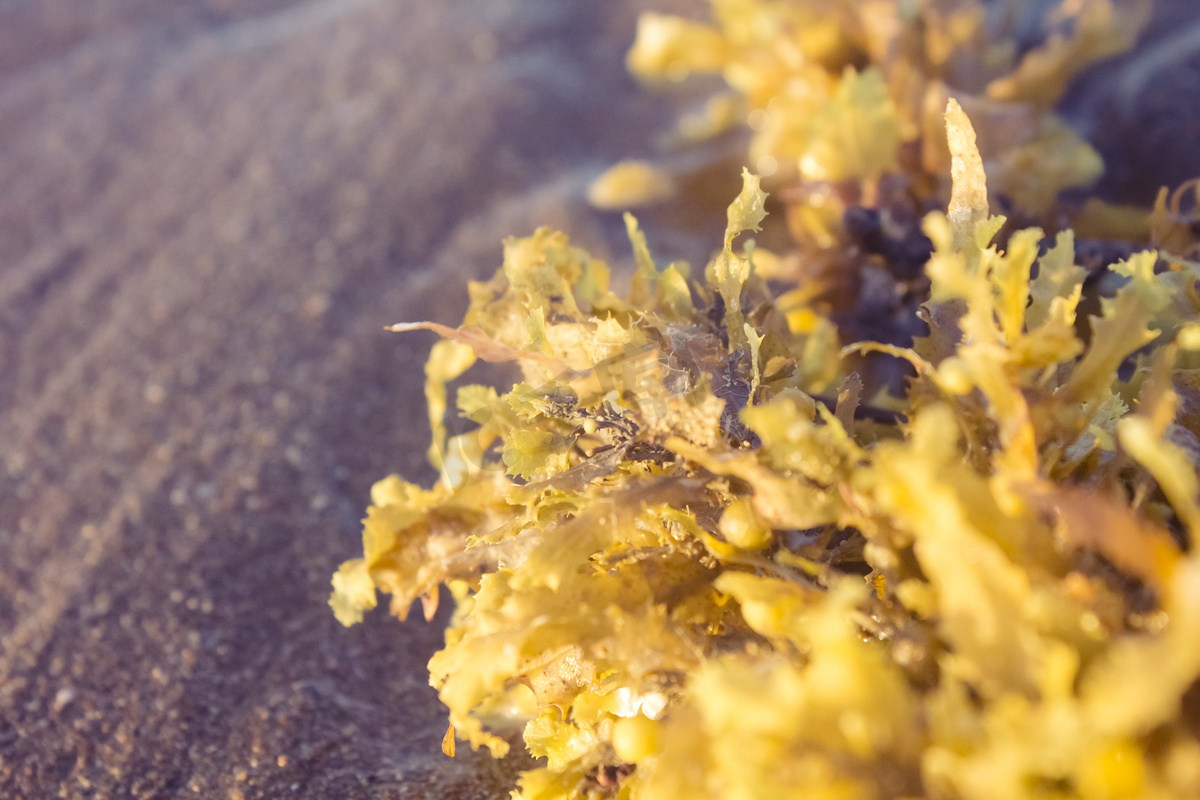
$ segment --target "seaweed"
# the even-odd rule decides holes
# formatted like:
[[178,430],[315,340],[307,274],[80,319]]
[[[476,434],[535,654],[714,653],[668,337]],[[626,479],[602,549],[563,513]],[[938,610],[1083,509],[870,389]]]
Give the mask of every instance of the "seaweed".
[[[634,217],[625,218],[637,268],[627,294],[611,290],[609,267],[549,228],[505,242],[503,266],[490,281],[470,284],[471,305],[460,328],[416,322],[441,334],[426,371],[436,484],[427,490],[391,475],[373,487],[360,557],[341,565],[330,602],[340,622],[353,625],[385,593],[400,618],[421,598],[429,619],[444,584],[457,607],[429,673],[450,715],[444,750],[453,756],[456,739],[504,757],[514,723],[539,765],[520,776],[516,799],[874,798],[1181,797],[1200,794],[1200,740],[1182,705],[1200,673],[1200,579],[1195,350],[1200,346],[1193,261],[1144,249],[1102,269],[1113,288],[1090,320],[1079,319],[1088,271],[1076,265],[1073,235],[1025,227],[995,241],[1006,219],[990,214],[985,158],[969,116],[991,123],[996,105],[967,109],[937,93],[945,109],[947,209],[925,215],[928,335],[907,346],[849,338],[803,290],[778,293],[764,274],[772,259],[747,237],[764,219],[766,193],[748,170],[729,211],[721,249],[695,279],[683,264],[659,265]],[[753,102],[767,104],[782,76],[752,59],[781,59],[785,50],[759,47],[763,19],[795,26],[827,107],[820,125],[896,126],[896,141],[930,136],[928,117],[884,97],[884,72],[856,68],[892,39],[864,28],[866,2],[714,2],[721,29],[662,18],[645,23],[632,63],[671,76],[722,69]],[[923,57],[949,75],[1004,62],[977,82],[982,104],[1026,103],[1044,109],[1073,69],[1125,42],[1106,20],[1112,4],[1083,1],[1074,31],[1025,53],[974,51],[983,5],[965,2],[884,6],[922,9]],[[798,140],[829,175],[872,180],[893,167],[893,157],[809,137]],[[509,363],[521,376],[508,392],[475,383],[458,386],[454,406],[473,428],[452,436],[445,421],[450,391],[476,358]],[[870,351],[911,366],[903,397],[869,392],[854,358]],[[1164,199],[1154,226],[1178,250],[1189,247]]]
[[[1047,217],[1062,190],[1090,185],[1104,170],[1100,156],[1053,111],[1074,76],[1096,62],[1130,49],[1149,17],[1153,0],[1081,0],[1053,4],[974,0],[711,0],[712,25],[655,13],[643,14],[627,65],[650,84],[678,82],[694,75],[719,74],[729,88],[680,121],[679,140],[692,141],[715,137],[744,121],[751,130],[748,161],[791,194],[790,220],[801,241],[824,240],[838,224],[832,208],[857,202],[872,207],[882,198],[909,196],[922,212],[947,200],[950,155],[943,136],[940,114],[949,98],[957,99],[985,133],[978,144],[993,190],[1007,199],[1014,211],[1034,219]],[[637,184],[606,176],[601,183],[615,190],[596,194],[601,205],[610,197],[624,202],[661,200],[666,179],[650,180],[644,164]]]

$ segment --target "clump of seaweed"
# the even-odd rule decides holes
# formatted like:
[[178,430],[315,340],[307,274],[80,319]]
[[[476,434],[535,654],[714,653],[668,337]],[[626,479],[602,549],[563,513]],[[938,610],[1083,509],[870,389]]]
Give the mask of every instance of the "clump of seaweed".
[[[444,648],[430,660],[431,680],[449,710],[448,754],[457,738],[503,757],[514,721],[540,766],[522,774],[514,797],[524,800],[594,797],[652,800],[771,798],[1168,798],[1200,795],[1200,730],[1183,708],[1200,674],[1200,515],[1197,264],[1145,250],[1106,267],[1113,290],[1089,320],[1077,319],[1087,271],[1076,265],[1073,233],[1023,229],[994,244],[1005,219],[990,215],[981,153],[966,113],[951,99],[945,116],[952,190],[946,213],[932,212],[921,225],[930,240],[928,334],[908,348],[868,341],[844,343],[818,308],[779,303],[745,234],[763,221],[765,194],[749,171],[730,209],[722,247],[701,275],[656,263],[634,218],[625,217],[637,268],[627,295],[610,290],[608,267],[548,228],[505,243],[503,266],[491,281],[470,284],[471,306],[460,328],[417,322],[443,336],[429,358],[426,385],[438,482],[427,490],[392,476],[375,484],[364,530],[364,554],[336,572],[331,606],[342,623],[354,624],[384,591],[400,618],[420,598],[430,618],[443,583],[457,603]],[[906,395],[868,397],[848,358],[876,350],[912,365]],[[473,428],[451,436],[446,421],[448,390],[477,359],[515,364],[522,378],[506,393],[478,384],[458,387],[454,405]]]
[[[711,76],[724,82],[701,109],[681,118],[671,151],[690,156],[620,163],[595,180],[588,196],[597,207],[623,209],[665,201],[677,191],[691,203],[705,194],[705,175],[726,173],[712,166],[733,154],[761,175],[792,241],[775,256],[761,252],[759,271],[799,287],[778,302],[819,307],[847,337],[907,346],[921,331],[915,312],[930,289],[923,269],[933,246],[920,227],[924,215],[949,203],[951,161],[940,115],[952,97],[979,127],[978,148],[988,174],[993,205],[1008,217],[1010,229],[1038,226],[1053,236],[1069,223],[1086,239],[1148,240],[1145,212],[1082,198],[1082,190],[1103,174],[1103,159],[1054,110],[1074,76],[1095,63],[1131,48],[1149,17],[1154,0],[912,0],[709,0],[711,23],[656,13],[644,13],[627,60],[631,72],[652,86]],[[881,369],[876,362],[858,365],[871,392],[882,384],[898,385],[898,371]],[[689,147],[707,139],[723,143],[703,148]],[[1083,248],[1104,251],[1100,243],[1080,241]]]
[[[1154,0],[1069,0],[1051,5],[1015,0],[857,0],[711,0],[712,25],[656,13],[644,13],[627,63],[635,75],[651,83],[678,82],[695,75],[720,75],[730,90],[712,96],[703,110],[683,117],[678,132],[683,141],[704,140],[746,123],[752,129],[748,161],[777,185],[788,187],[789,221],[800,242],[827,245],[841,234],[841,212],[851,203],[874,207],[881,198],[891,205],[903,196],[926,212],[948,200],[950,155],[942,132],[941,111],[953,96],[983,132],[978,143],[993,189],[1019,217],[1045,218],[1063,189],[1090,185],[1104,171],[1101,157],[1053,111],[1073,76],[1097,61],[1130,49],[1148,19]],[[642,168],[624,163],[599,181],[592,194],[599,205],[627,207],[635,201],[662,199],[664,175],[653,181]]]

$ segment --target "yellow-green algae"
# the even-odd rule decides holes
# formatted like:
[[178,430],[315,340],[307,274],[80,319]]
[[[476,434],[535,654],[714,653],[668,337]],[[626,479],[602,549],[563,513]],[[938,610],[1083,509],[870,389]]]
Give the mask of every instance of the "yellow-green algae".
[[[748,162],[772,184],[787,191],[786,219],[802,249],[824,251],[844,241],[843,213],[848,205],[911,205],[916,217],[945,204],[949,191],[950,157],[940,118],[949,97],[960,103],[980,130],[979,146],[993,190],[1004,197],[1015,218],[1028,225],[1064,212],[1089,231],[1103,225],[1142,230],[1145,217],[1092,200],[1083,208],[1061,208],[1058,202],[1061,190],[1090,186],[1104,171],[1100,155],[1055,112],[1072,78],[1096,62],[1129,49],[1149,18],[1154,0],[1066,0],[1053,4],[1020,0],[709,0],[711,23],[654,13],[643,14],[627,62],[632,72],[649,84],[669,84],[698,76],[718,76],[727,87],[680,120],[676,139],[685,142],[709,140],[732,129],[749,127]],[[588,196],[599,207],[623,209],[664,199],[679,181],[668,166],[623,162],[597,180]]]
[[[1087,322],[1076,319],[1087,273],[1076,265],[1070,230],[1045,243],[1040,229],[1021,230],[994,244],[1004,220],[989,213],[983,166],[968,117],[951,100],[946,118],[953,189],[948,211],[923,219],[935,249],[928,263],[930,333],[909,349],[863,342],[844,345],[819,309],[779,309],[745,235],[762,221],[764,194],[751,173],[730,208],[723,248],[695,279],[682,264],[659,267],[631,216],[626,218],[638,268],[626,296],[610,290],[608,267],[548,228],[505,243],[504,265],[490,282],[470,284],[471,307],[459,329],[430,325],[444,337],[432,353],[426,379],[439,481],[427,490],[391,476],[374,486],[364,532],[364,557],[346,562],[335,576],[331,604],[342,623],[354,624],[383,591],[399,617],[420,597],[430,613],[443,583],[458,603],[442,649],[430,662],[431,679],[449,710],[448,753],[456,737],[503,757],[514,721],[540,766],[523,774],[513,796],[525,800],[588,797],[658,800],[814,798],[1174,798],[1200,795],[1200,741],[1182,700],[1200,674],[1200,557],[1192,546],[1198,531],[1197,264],[1145,250],[1107,268],[1113,290]],[[863,383],[843,367],[848,353],[873,349],[913,365],[906,397],[861,397]],[[451,437],[443,420],[447,390],[478,358],[519,366],[522,379],[506,394],[478,384],[457,389],[457,412],[477,427]],[[1156,225],[1169,233],[1171,213],[1163,201]]]

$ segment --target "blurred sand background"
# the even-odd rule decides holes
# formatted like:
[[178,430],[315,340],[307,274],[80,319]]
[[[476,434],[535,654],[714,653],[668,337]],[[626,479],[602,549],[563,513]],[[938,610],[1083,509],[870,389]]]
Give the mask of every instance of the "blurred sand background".
[[[618,216],[589,211],[581,199],[588,180],[621,157],[649,154],[683,102],[639,91],[622,66],[639,10],[695,7],[694,3],[619,0],[0,0],[0,798],[504,798],[509,777],[486,757],[440,755],[445,718],[427,681],[425,662],[441,641],[441,623],[397,622],[380,610],[354,629],[341,629],[325,605],[332,570],[360,552],[360,520],[373,481],[391,472],[428,482],[421,369],[432,335],[384,333],[384,324],[421,318],[455,323],[467,301],[462,283],[498,267],[501,239],[549,223],[601,255],[626,260]],[[1193,3],[1170,3],[1153,39],[1173,43],[1133,68],[1100,70],[1076,91],[1072,114],[1102,145],[1113,166],[1109,195],[1142,199],[1160,182],[1176,183],[1200,171],[1200,88]],[[712,244],[652,226],[651,247],[687,254]]]

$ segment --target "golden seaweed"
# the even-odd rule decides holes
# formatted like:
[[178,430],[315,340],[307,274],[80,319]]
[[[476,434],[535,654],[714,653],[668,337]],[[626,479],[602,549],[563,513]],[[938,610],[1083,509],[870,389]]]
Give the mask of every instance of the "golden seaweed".
[[[540,766],[521,775],[518,800],[610,797],[634,800],[789,798],[1174,798],[1200,795],[1200,741],[1181,704],[1200,674],[1200,522],[1194,370],[1185,368],[1200,319],[1177,291],[1196,282],[1192,263],[1142,252],[1106,268],[1117,288],[1085,326],[1075,321],[1084,280],[1069,231],[1046,243],[1036,228],[997,238],[1005,220],[988,215],[985,169],[969,114],[951,99],[945,109],[952,193],[948,212],[927,215],[930,335],[913,349],[864,341],[838,343],[834,326],[794,291],[777,298],[745,237],[763,219],[765,194],[751,172],[730,208],[722,248],[696,281],[679,265],[660,267],[633,217],[626,218],[637,270],[628,297],[610,291],[606,266],[547,228],[505,243],[504,264],[491,281],[470,286],[471,306],[461,328],[427,325],[443,335],[426,372],[438,484],[426,490],[392,476],[375,485],[364,529],[364,555],[338,570],[330,603],[343,624],[356,623],[384,591],[398,616],[445,584],[458,604],[442,649],[430,662],[431,680],[449,710],[448,755],[456,738],[503,757],[514,720]],[[721,67],[752,33],[742,23],[784,3],[715,2],[724,32],[658,21],[659,50],[634,61],[668,74]],[[979,86],[998,97],[1030,97],[1032,76],[1059,75],[1118,44],[1102,37],[1096,44],[1062,42]],[[867,398],[848,358],[867,349],[895,356],[914,367],[904,398]],[[522,375],[507,393],[480,384],[457,387],[457,411],[474,427],[452,437],[444,420],[448,389],[475,357],[510,362]],[[809,18],[799,49],[824,68],[873,43]],[[946,4],[929,55],[949,64],[974,35],[973,3]],[[852,14],[857,4],[829,2],[830,14]]]

